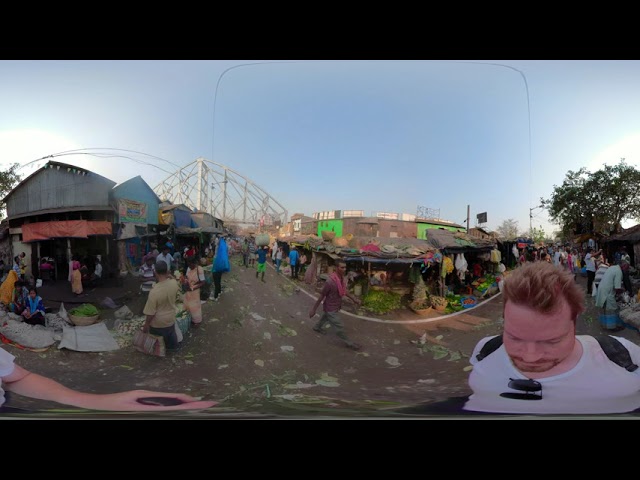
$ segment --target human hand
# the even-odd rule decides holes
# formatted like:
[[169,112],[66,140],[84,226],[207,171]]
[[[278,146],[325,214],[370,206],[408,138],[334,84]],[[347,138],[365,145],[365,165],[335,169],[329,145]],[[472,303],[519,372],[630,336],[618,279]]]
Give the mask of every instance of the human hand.
[[153,412],[187,410],[202,410],[215,406],[219,402],[211,401],[202,401],[197,398],[184,394],[156,392],[143,390],[135,390],[118,393],[102,395],[92,395],[80,406],[91,409],[110,411],[144,411]]
[[141,329],[143,333],[149,333],[150,327],[150,325],[144,324]]
[[312,318],[314,317],[316,313],[315,309],[312,309],[309,313],[309,317]]

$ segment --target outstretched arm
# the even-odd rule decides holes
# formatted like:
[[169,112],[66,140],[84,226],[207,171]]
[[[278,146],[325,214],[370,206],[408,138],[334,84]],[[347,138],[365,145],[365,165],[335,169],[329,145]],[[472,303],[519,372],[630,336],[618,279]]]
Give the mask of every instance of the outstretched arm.
[[312,308],[309,313],[309,317],[311,318],[315,316],[317,309],[322,302],[326,296],[326,295],[323,291]]
[[[46,377],[30,372],[15,364],[14,371],[9,375],[2,378],[3,387],[8,391],[32,398],[52,401],[85,409],[112,411],[144,411],[199,410],[209,408],[216,405],[216,401],[200,401],[196,398],[184,394],[164,393],[139,390],[110,394],[89,394],[70,389],[55,381]],[[163,397],[176,399],[184,402],[178,405],[164,406],[146,405],[139,403],[138,399],[147,397]]]
[[360,305],[362,303],[360,299],[351,293],[347,293],[346,296],[353,301],[356,305]]

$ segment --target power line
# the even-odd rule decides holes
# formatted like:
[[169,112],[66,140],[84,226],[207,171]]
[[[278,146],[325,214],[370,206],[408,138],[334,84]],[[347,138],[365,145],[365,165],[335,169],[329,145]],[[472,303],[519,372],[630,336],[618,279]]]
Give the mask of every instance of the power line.
[[[138,164],[151,166],[170,175],[174,173],[158,166],[157,164],[151,163],[125,155],[114,155],[107,153],[97,152],[93,153],[80,151],[85,150],[99,149],[97,148],[91,148],[85,149],[70,150],[48,155],[34,160],[19,166],[18,171],[37,162],[45,160],[50,160],[59,157],[78,155],[83,155],[92,156],[98,158],[121,158],[130,160]],[[165,159],[141,152],[123,149],[107,149],[106,150],[122,151],[127,152],[137,153],[164,161],[179,168],[183,168],[178,165]]]

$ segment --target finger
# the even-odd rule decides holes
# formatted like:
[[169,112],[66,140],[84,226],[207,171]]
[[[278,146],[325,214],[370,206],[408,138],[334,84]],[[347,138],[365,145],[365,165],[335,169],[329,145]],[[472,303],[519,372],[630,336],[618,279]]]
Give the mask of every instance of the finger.
[[135,411],[145,411],[152,412],[173,411],[198,410],[206,409],[218,405],[218,402],[212,401],[197,401],[193,402],[187,402],[179,405],[169,406],[160,406],[137,404],[130,410]]

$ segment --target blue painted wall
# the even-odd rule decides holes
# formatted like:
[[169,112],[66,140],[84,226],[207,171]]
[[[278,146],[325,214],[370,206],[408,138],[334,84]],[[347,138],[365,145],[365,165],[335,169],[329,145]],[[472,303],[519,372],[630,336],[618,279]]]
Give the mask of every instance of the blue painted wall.
[[[113,201],[114,207],[116,210],[116,217],[118,217],[117,200],[122,199],[132,200],[147,204],[147,224],[158,225],[158,210],[159,200],[149,185],[139,176],[137,176],[113,188],[110,196]],[[116,219],[119,223],[119,218]]]

